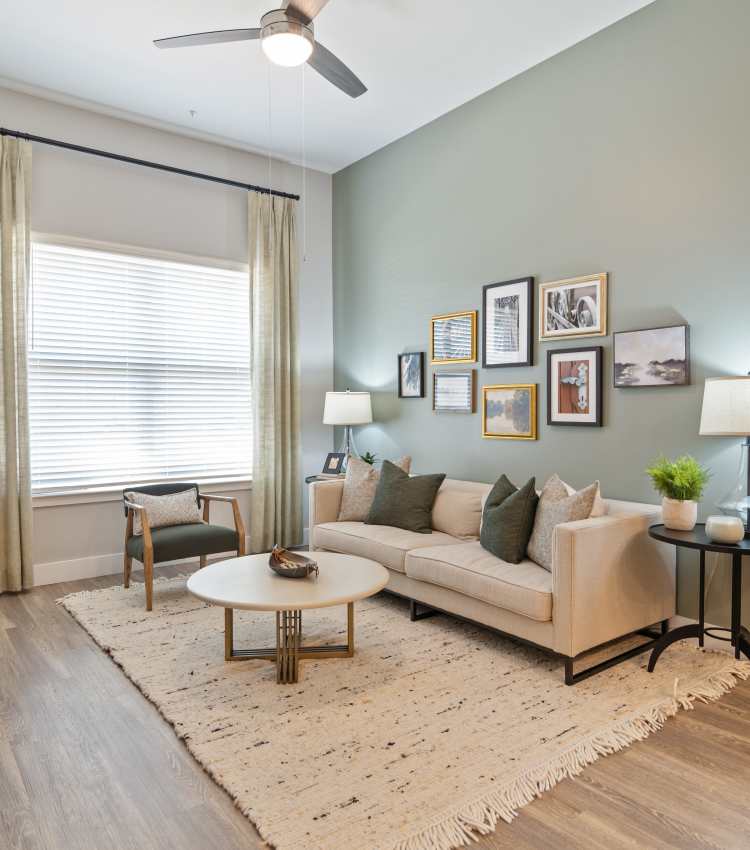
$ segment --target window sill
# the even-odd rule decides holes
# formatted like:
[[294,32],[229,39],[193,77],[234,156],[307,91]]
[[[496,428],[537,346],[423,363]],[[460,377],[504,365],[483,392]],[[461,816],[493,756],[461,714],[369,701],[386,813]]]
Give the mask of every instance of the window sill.
[[[115,487],[93,488],[75,491],[69,491],[61,493],[51,493],[32,495],[32,508],[37,509],[71,505],[113,502],[121,502],[123,487]],[[201,492],[212,494],[249,491],[252,485],[251,479],[227,481],[218,480],[198,482]]]

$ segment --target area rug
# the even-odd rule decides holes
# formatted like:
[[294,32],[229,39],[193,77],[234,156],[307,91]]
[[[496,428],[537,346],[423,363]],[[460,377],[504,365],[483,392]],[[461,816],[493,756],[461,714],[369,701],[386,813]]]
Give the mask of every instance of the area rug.
[[[442,616],[411,623],[404,602],[382,595],[356,604],[356,657],[302,663],[298,685],[276,685],[274,664],[255,660],[223,662],[223,611],[187,595],[184,577],[156,582],[153,613],[145,612],[142,585],[73,594],[60,601],[160,711],[205,770],[226,790],[271,846],[285,850],[452,850],[512,819],[519,809],[561,780],[580,773],[585,766],[657,731],[680,708],[690,708],[695,699],[714,700],[750,673],[750,664],[682,642],[667,649],[652,675],[640,656],[569,688],[563,684],[561,662],[480,628]],[[345,608],[303,613],[306,643],[341,643],[345,630]],[[273,614],[235,613],[236,647],[271,645],[274,637]]]

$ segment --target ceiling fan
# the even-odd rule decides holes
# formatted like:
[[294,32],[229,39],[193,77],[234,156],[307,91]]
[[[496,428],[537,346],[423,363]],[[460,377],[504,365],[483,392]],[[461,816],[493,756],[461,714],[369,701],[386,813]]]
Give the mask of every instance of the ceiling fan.
[[153,42],[158,48],[172,48],[250,40],[260,40],[263,51],[274,64],[291,67],[307,63],[327,80],[354,99],[367,91],[366,87],[347,66],[314,38],[312,21],[329,0],[285,0],[282,7],[265,13],[260,20],[261,27],[212,31],[158,39]]

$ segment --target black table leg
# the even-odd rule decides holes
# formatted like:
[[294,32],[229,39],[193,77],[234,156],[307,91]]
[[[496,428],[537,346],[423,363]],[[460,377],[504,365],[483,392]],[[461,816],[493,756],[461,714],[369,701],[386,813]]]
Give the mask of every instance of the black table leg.
[[750,632],[742,626],[741,617],[742,587],[742,557],[740,553],[734,553],[732,563],[732,598],[731,641],[735,651],[735,658],[739,659],[742,651],[750,659]]
[[699,638],[699,646],[704,647],[705,611],[705,551],[701,549],[700,554],[699,583],[699,624],[701,631]]

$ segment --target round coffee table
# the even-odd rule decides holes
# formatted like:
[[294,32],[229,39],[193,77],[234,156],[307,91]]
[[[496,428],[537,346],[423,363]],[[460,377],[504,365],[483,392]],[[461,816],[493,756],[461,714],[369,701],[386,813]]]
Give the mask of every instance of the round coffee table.
[[[268,553],[236,558],[207,566],[191,576],[187,583],[187,590],[199,598],[225,608],[225,660],[254,658],[275,661],[277,670],[277,683],[294,683],[298,681],[299,660],[350,657],[354,654],[354,601],[373,595],[384,588],[388,580],[388,571],[378,562],[356,556],[316,551],[310,555],[319,565],[319,575],[300,579],[285,578],[274,573],[268,565]],[[335,606],[347,604],[347,645],[301,647],[302,610]],[[276,648],[234,649],[233,622],[234,609],[276,612]]]

